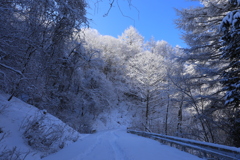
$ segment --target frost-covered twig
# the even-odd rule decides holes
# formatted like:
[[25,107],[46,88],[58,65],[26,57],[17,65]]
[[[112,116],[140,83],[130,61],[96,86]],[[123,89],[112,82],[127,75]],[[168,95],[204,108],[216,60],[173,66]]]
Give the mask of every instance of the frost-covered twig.
[[3,160],[25,160],[27,156],[29,156],[31,152],[33,156],[35,153],[31,151],[23,152],[20,151],[16,146],[11,149],[9,149],[6,147],[0,146],[0,159]]
[[23,73],[22,72],[11,67],[2,63],[0,63],[0,67],[1,66],[5,68],[9,69],[17,73],[23,77],[24,77]]

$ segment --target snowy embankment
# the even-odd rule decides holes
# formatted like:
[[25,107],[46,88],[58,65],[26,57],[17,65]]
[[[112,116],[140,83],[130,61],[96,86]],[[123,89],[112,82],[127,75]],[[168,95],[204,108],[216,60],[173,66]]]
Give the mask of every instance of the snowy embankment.
[[63,148],[77,140],[80,134],[62,122],[62,121],[46,112],[47,111],[40,110],[35,107],[25,103],[17,98],[13,98],[10,102],[7,100],[9,96],[0,92],[0,160],[12,160],[10,159],[18,160],[22,159],[29,160],[37,160],[41,158],[57,151]]
[[126,133],[126,130],[119,130],[103,131],[92,134],[79,134],[71,128],[55,117],[45,112],[25,103],[15,97],[9,102],[7,101],[8,95],[0,94],[0,160],[22,159],[31,160],[39,160],[43,157],[43,160],[147,160],[157,160],[161,159],[166,160],[198,160],[199,158],[171,147],[163,145],[156,141],[149,139]]

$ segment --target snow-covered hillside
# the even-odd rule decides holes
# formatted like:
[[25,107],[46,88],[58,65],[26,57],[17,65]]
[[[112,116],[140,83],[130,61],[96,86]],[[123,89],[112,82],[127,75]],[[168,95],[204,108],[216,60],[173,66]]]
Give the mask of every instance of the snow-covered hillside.
[[71,128],[55,117],[43,110],[39,110],[33,106],[29,105],[14,97],[10,102],[7,101],[8,95],[1,93],[0,98],[0,160],[21,160],[25,158],[27,160],[38,160],[43,158],[45,160],[119,160],[145,160],[147,159],[152,160],[156,159],[177,160],[187,160],[189,159],[194,160],[199,158],[189,154],[159,143],[159,142],[149,139],[129,134],[124,130],[117,130],[103,131],[92,134],[79,134]]
[[24,159],[25,155],[27,160],[36,160],[47,155],[57,151],[62,148],[66,147],[67,145],[76,141],[80,136],[80,134],[62,122],[62,121],[43,110],[40,110],[35,107],[25,103],[17,98],[13,98],[9,103],[7,100],[9,96],[5,94],[1,93],[0,96],[0,160],[8,160],[15,159],[13,160]]

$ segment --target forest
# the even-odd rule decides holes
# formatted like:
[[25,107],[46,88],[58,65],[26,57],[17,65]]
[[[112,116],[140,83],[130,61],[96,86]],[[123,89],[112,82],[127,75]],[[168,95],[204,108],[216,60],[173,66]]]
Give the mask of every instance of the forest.
[[9,94],[8,102],[13,97],[17,97],[27,103],[45,110],[60,119],[80,133],[90,133],[100,130],[122,127],[198,140],[208,142],[240,147],[240,41],[240,0],[198,0],[203,5],[199,7],[176,10],[178,17],[175,21],[176,27],[183,31],[182,38],[189,47],[185,48],[171,46],[168,42],[152,39],[148,41],[131,25],[117,38],[99,34],[97,30],[90,28],[86,10],[88,2],[84,0],[1,0],[0,9],[0,91]]

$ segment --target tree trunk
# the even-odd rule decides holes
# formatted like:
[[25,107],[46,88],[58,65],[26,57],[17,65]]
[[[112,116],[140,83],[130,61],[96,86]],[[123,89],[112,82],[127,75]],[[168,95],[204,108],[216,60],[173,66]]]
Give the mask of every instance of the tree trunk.
[[146,129],[150,126],[148,126],[149,116],[149,99],[150,99],[149,95],[149,91],[148,91],[146,99],[146,112],[145,116],[146,120],[145,130],[148,130]]
[[169,93],[169,83],[168,86],[168,91],[167,95],[168,93],[167,98],[167,106],[166,110],[165,123],[165,135],[168,135],[168,119],[169,105],[170,96]]
[[182,95],[180,104],[178,112],[178,117],[177,132],[177,136],[183,137],[182,136],[182,117],[183,119],[182,115],[182,111],[183,101],[184,95]]
[[30,61],[32,55],[36,50],[36,48],[29,46],[27,50],[26,51],[27,55],[28,55],[22,69],[21,74],[21,79],[20,77],[18,81],[17,81],[15,89],[13,89],[12,93],[8,99],[8,101],[12,101],[11,100],[15,95],[16,97],[16,93],[19,88],[20,84],[21,81],[24,75],[23,75],[25,72],[27,68],[27,66]]

